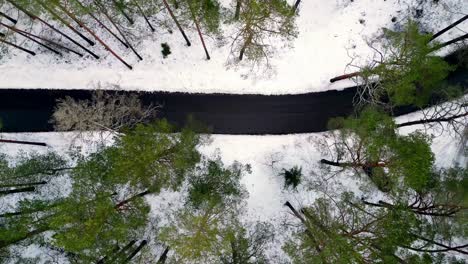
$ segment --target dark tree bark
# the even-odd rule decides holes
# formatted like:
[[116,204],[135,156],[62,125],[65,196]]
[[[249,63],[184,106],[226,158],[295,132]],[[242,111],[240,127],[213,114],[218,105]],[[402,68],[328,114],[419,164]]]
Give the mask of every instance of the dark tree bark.
[[197,31],[201,41],[203,47],[206,55],[206,59],[209,60],[210,60],[210,56],[208,51],[202,34],[201,31],[198,20],[192,6],[191,7],[190,0],[188,0],[187,3],[189,7],[191,14],[193,20],[196,26]]
[[[22,141],[12,140],[0,139],[0,143],[6,143],[21,144],[30,145],[43,146],[47,146],[47,144],[45,143],[38,142]],[[35,55],[34,52],[28,51],[29,54],[29,52],[34,53],[31,55]],[[19,48],[23,49],[20,47],[19,47]]]
[[68,35],[57,29],[53,26],[39,17],[31,13],[22,7],[18,5],[10,0],[5,0],[7,1],[31,18],[33,20],[37,20],[61,35],[70,41],[74,44],[78,46],[94,57],[95,59],[99,59],[99,56],[98,56],[94,53],[70,37]]
[[415,125],[433,123],[437,123],[450,122],[458,118],[468,116],[468,112],[464,113],[447,117],[430,119],[424,119],[413,121],[406,122],[399,124],[397,124],[397,127],[402,127]]
[[134,69],[130,65],[117,54],[102,40],[89,28],[83,23],[79,20],[78,21],[77,17],[67,10],[64,6],[59,3],[56,3],[57,6],[72,19],[84,29],[89,33],[103,46],[115,57],[127,67],[130,69]]
[[130,261],[135,255],[139,253],[143,247],[147,245],[147,241],[145,240],[143,240],[135,250],[131,252],[131,254],[127,257],[123,263],[126,263]]
[[98,6],[100,10],[109,21],[117,30],[127,44],[133,52],[138,58],[139,60],[143,60],[143,58],[142,58],[131,44],[129,40],[126,37],[124,33],[117,24],[110,16],[105,9],[105,6],[99,1],[101,0],[94,0],[94,3]]
[[239,20],[240,15],[240,11],[242,2],[242,0],[236,0],[236,7],[235,9],[234,20]]
[[130,17],[125,11],[123,7],[118,3],[114,0],[112,0],[114,4],[116,7],[129,22],[132,26],[134,23],[134,22]]
[[17,20],[12,18],[12,17],[9,16],[2,12],[0,12],[0,16],[4,17],[14,24],[17,24]]
[[145,14],[143,10],[140,5],[139,5],[137,0],[133,0],[134,4],[138,7],[137,8],[144,18],[146,22],[150,28],[150,29],[153,33],[155,30],[154,28],[151,24],[148,18]]
[[22,33],[35,38],[49,43],[53,45],[63,49],[67,51],[71,52],[81,57],[85,56],[84,55],[74,50],[64,46],[61,44],[51,40],[41,37],[25,31],[21,30],[20,30],[16,28],[16,30],[20,31]]
[[31,192],[35,191],[35,187],[31,186],[29,187],[21,188],[9,190],[0,191],[0,195],[5,195],[17,193],[30,192]]
[[293,12],[296,13],[299,5],[301,1],[302,0],[296,0],[296,1],[293,8]]
[[191,44],[183,29],[182,28],[177,19],[173,13],[167,2],[167,0],[163,0],[163,2],[171,17],[173,19],[186,42],[187,46],[191,46]]
[[[5,44],[13,47],[22,51],[30,54],[34,56],[36,55],[36,53],[27,49],[21,47],[15,44],[0,38],[0,42],[5,43]],[[0,37],[4,37],[6,36],[2,33],[0,33]],[[5,140],[1,140],[0,138],[0,143],[2,142],[6,143],[5,142]],[[14,143],[12,142],[6,142],[7,143]]]
[[82,34],[68,23],[68,22],[59,15],[48,6],[45,4],[40,0],[36,0],[44,9],[48,11],[51,15],[62,23],[88,43],[89,45],[93,46],[96,44],[88,38]]
[[118,209],[119,209],[130,202],[140,197],[142,197],[150,193],[149,189],[148,191],[147,189],[146,191],[139,193],[127,199],[122,201],[115,205],[115,208]]
[[465,16],[458,20],[453,23],[445,28],[441,30],[435,34],[434,34],[430,40],[431,41],[435,39],[446,32],[459,24],[465,20],[468,19],[468,15],[465,15]]
[[246,50],[251,43],[253,37],[252,34],[250,34],[244,43],[244,44],[241,49],[240,51],[239,58],[240,61],[243,60],[244,55]]
[[26,34],[21,31],[23,30],[19,30],[14,27],[9,26],[1,22],[0,21],[0,25],[1,25],[28,39],[47,49],[60,56],[62,56],[62,54],[58,51],[49,46],[42,43],[38,41]]
[[163,253],[160,257],[157,262],[157,264],[164,264],[166,261],[168,252],[169,252],[170,247],[168,246],[167,246]]
[[[106,263],[105,262],[108,258],[108,256],[104,256],[104,257],[100,259],[95,263],[100,264]],[[115,247],[116,248],[112,250],[112,253],[116,253],[119,252],[120,248],[118,245]]]
[[109,33],[115,38],[123,45],[127,48],[129,48],[129,46],[121,39],[108,27],[104,24],[91,12],[79,1],[81,0],[74,0],[80,7],[80,8],[93,18],[97,23]]
[[468,33],[461,36],[446,42],[440,44],[433,48],[431,51],[435,51],[450,45],[468,38]]
[[23,183],[7,184],[2,184],[1,183],[0,188],[19,187],[25,186],[38,185],[44,185],[48,183],[46,181],[42,181],[40,182],[35,182]]
[[330,83],[331,83],[342,80],[347,79],[358,76],[362,73],[360,72],[355,72],[347,74],[346,74],[335,77],[331,79],[330,78]]

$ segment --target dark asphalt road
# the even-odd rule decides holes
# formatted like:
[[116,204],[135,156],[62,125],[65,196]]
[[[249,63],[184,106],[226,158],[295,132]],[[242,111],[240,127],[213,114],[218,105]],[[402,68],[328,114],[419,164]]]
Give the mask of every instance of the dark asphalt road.
[[[340,91],[332,91],[294,95],[265,96],[261,95],[190,94],[157,92],[153,93],[138,93],[145,103],[154,102],[162,103],[164,107],[158,117],[165,118],[178,125],[183,125],[187,119],[188,115],[192,115],[197,120],[209,127],[214,134],[284,134],[318,132],[327,130],[327,121],[333,117],[349,115],[353,110],[352,101],[357,88],[353,87]],[[84,99],[90,97],[90,90],[44,90],[0,89],[0,118],[3,123],[3,132],[35,132],[52,131],[52,127],[48,122],[52,113],[56,100],[65,96]],[[448,81],[453,84],[461,84],[468,88],[468,68],[460,67],[448,77]],[[415,110],[410,108],[402,108],[397,110],[396,114],[403,114]],[[454,57],[449,56],[446,60],[453,61]]]

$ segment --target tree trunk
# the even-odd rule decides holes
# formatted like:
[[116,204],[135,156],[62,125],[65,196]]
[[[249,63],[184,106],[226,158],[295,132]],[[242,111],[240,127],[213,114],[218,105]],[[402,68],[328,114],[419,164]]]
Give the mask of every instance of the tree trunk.
[[128,262],[137,254],[138,254],[139,250],[140,252],[142,248],[147,245],[147,241],[145,240],[143,240],[137,248],[127,257],[123,263],[127,263]]
[[99,7],[100,10],[104,15],[111,23],[117,30],[127,44],[131,49],[136,56],[137,56],[139,60],[143,60],[143,59],[137,52],[126,37],[117,24],[110,16],[105,9],[105,6],[99,1],[101,0],[94,0],[95,4]]
[[[12,140],[0,139],[0,143],[6,143],[21,144],[30,145],[43,146],[47,146],[47,144],[46,143],[36,142],[22,141]],[[35,55],[34,53],[33,55]]]
[[468,112],[465,113],[448,117],[440,118],[429,119],[425,119],[413,121],[405,122],[397,125],[398,129],[400,127],[410,126],[415,125],[432,123],[439,122],[439,123],[444,122],[449,122],[462,117],[468,116]]
[[0,195],[5,195],[17,193],[30,192],[31,192],[35,191],[35,187],[31,186],[29,187],[14,189],[10,190],[0,191]]
[[41,1],[43,0],[36,0],[36,2],[37,2],[54,17],[66,26],[76,34],[79,36],[89,44],[89,45],[93,46],[96,44],[78,31],[67,22],[48,6]]
[[242,0],[236,0],[236,5],[234,17],[234,20],[239,20],[240,14],[240,12]]
[[84,55],[74,50],[64,46],[59,43],[56,42],[39,36],[33,34],[22,30],[16,29],[22,33],[35,38],[49,43],[63,49],[73,53],[81,57],[85,56]]
[[435,39],[444,33],[456,26],[465,20],[468,19],[468,15],[465,15],[465,16],[455,22],[443,29],[438,32],[432,36],[432,38],[428,41],[431,41]]
[[355,72],[347,74],[346,74],[335,77],[331,79],[330,78],[330,83],[331,83],[342,80],[347,79],[358,76],[362,73],[360,72]]
[[62,56],[62,54],[58,51],[49,46],[42,43],[29,36],[28,35],[21,32],[23,30],[19,30],[14,27],[9,26],[1,22],[0,21],[0,25],[1,25],[17,33],[39,45],[51,51],[60,56]]
[[132,26],[134,23],[134,22],[130,17],[125,11],[122,6],[121,6],[114,0],[112,0],[114,4],[116,7],[129,22]]
[[191,7],[190,0],[188,0],[187,3],[189,6],[189,7],[191,14],[193,20],[196,26],[197,31],[199,35],[201,42],[205,52],[207,60],[210,60],[210,56],[208,51],[202,34],[200,28],[198,20],[192,6]]
[[[98,264],[102,264],[105,263],[105,262],[108,258],[107,254],[106,256],[105,256],[97,261],[96,263]],[[119,251],[120,249],[121,248],[117,245],[113,251],[112,249],[112,253],[115,253]]]
[[94,53],[70,37],[68,35],[57,29],[53,26],[39,17],[34,15],[25,9],[10,0],[5,0],[7,1],[21,11],[31,18],[33,20],[37,20],[39,21],[54,31],[58,33],[70,41],[74,44],[78,46],[82,49],[89,53],[91,55],[96,59],[99,59],[99,56],[98,56]]
[[468,33],[461,36],[446,42],[442,43],[439,45],[438,45],[431,50],[432,51],[430,52],[435,51],[450,45],[463,40],[468,38]]
[[[27,49],[21,47],[17,45],[3,39],[0,39],[0,42],[4,43],[20,50],[30,54],[34,56],[36,55],[36,53]],[[0,37],[4,37],[6,36],[2,33],[0,33]],[[2,141],[0,138],[0,142],[3,142],[5,141]],[[8,143],[13,143],[11,142],[5,142]]]
[[168,252],[169,252],[170,247],[168,246],[167,246],[163,253],[160,257],[157,262],[157,264],[164,264],[166,261]]
[[122,201],[115,205],[115,208],[118,209],[132,201],[140,197],[142,197],[150,193],[150,192],[151,191],[147,190],[146,191],[139,193],[127,199]]
[[167,0],[163,0],[163,2],[171,17],[173,19],[186,42],[187,46],[191,46],[191,44],[188,38],[182,28],[177,19],[170,8],[167,2]]
[[129,46],[122,40],[111,30],[104,24],[91,12],[79,1],[81,0],[74,0],[80,7],[80,8],[93,18],[97,23],[109,33],[115,38],[123,45],[127,48],[129,48]]
[[296,13],[299,5],[301,1],[302,0],[296,0],[296,1],[293,8],[293,12]]
[[19,187],[25,186],[38,185],[44,185],[48,183],[46,181],[42,181],[40,182],[35,182],[25,183],[9,184],[1,184],[0,187],[1,188]]
[[46,227],[41,227],[43,228],[39,228],[30,232],[29,232],[23,236],[10,241],[6,240],[2,240],[2,238],[0,238],[0,249],[15,244],[24,240],[32,237],[39,234],[44,232],[48,230],[48,228]]
[[65,13],[71,18],[78,24],[82,27],[89,33],[103,46],[115,57],[127,67],[130,69],[134,69],[129,64],[118,55],[103,41],[89,28],[80,21],[71,13],[64,7],[59,3],[57,1],[56,5]]
[[14,24],[17,24],[17,20],[12,18],[12,17],[9,16],[2,12],[0,12],[0,16],[4,17]]
[[139,4],[138,4],[137,0],[133,0],[134,4],[138,7],[137,8],[144,18],[146,22],[150,28],[151,31],[154,32],[155,32],[155,30],[151,24],[149,20],[145,14],[143,10]]
[[243,60],[244,54],[247,48],[250,44],[252,39],[253,38],[252,33],[251,33],[246,40],[243,45],[240,51],[239,58],[240,61]]

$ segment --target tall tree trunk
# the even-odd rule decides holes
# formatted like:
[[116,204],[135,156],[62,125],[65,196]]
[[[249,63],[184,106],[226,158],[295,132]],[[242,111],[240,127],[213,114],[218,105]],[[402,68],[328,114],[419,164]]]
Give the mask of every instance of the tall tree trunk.
[[244,54],[246,50],[251,43],[253,37],[252,33],[250,33],[243,45],[240,51],[239,55],[239,59],[240,61],[243,60]]
[[150,193],[150,192],[151,191],[147,190],[146,191],[139,193],[127,199],[122,201],[115,205],[115,208],[118,209],[132,201],[140,197],[142,197]]
[[97,23],[109,33],[123,45],[127,48],[129,48],[129,46],[121,39],[108,27],[104,24],[86,7],[79,1],[81,0],[74,0],[80,7],[80,8],[93,18]]
[[12,18],[12,17],[9,16],[2,12],[0,12],[0,16],[4,17],[14,24],[17,24],[17,20]]
[[121,30],[117,24],[110,16],[105,9],[105,6],[99,1],[101,0],[94,0],[94,2],[98,7],[100,10],[104,15],[117,30],[127,44],[133,52],[138,58],[139,60],[143,60],[143,59],[137,52],[125,35]]
[[177,19],[173,13],[167,2],[167,0],[163,0],[163,2],[171,17],[173,19],[186,42],[187,46],[191,46],[191,44],[183,29],[182,28]]
[[9,190],[0,191],[0,195],[5,195],[17,193],[30,192],[31,192],[35,191],[35,187],[31,186],[29,187],[21,188]]
[[42,181],[40,182],[35,182],[23,183],[7,184],[0,184],[0,188],[4,188],[17,187],[27,186],[36,185],[44,185],[48,183],[46,181]]
[[296,1],[293,8],[293,12],[296,13],[299,5],[301,1],[302,0],[296,0]]
[[[22,51],[30,54],[34,56],[36,55],[36,53],[27,49],[21,47],[15,44],[0,38],[0,42],[5,43],[5,44],[13,47]],[[4,37],[5,35],[2,33],[0,33],[0,37]],[[3,141],[1,140],[0,140],[1,143]]]
[[98,56],[94,53],[79,43],[69,36],[48,23],[39,17],[31,13],[22,7],[18,5],[10,0],[5,0],[7,1],[21,11],[31,18],[33,20],[37,20],[39,21],[54,31],[58,33],[67,39],[74,44],[78,46],[94,57],[95,59],[99,59],[99,56]]
[[39,228],[30,232],[29,232],[23,236],[12,240],[2,240],[4,239],[0,238],[0,249],[3,248],[4,248],[22,241],[32,237],[36,235],[40,234],[46,231],[48,231],[48,227],[41,227],[43,228]]
[[0,21],[0,25],[1,25],[13,31],[18,34],[19,34],[28,39],[47,49],[60,56],[62,56],[62,54],[58,51],[49,46],[42,43],[29,36],[28,35],[21,32],[21,30],[19,30],[14,27],[9,26],[1,22]]
[[446,122],[450,122],[458,118],[468,116],[468,112],[464,112],[466,113],[451,116],[447,117],[430,119],[424,119],[413,121],[406,122],[398,124],[397,125],[398,128],[401,127],[416,125],[423,124],[434,123],[438,122],[439,123]]
[[88,43],[89,45],[93,46],[96,44],[88,38],[82,34],[68,23],[68,22],[59,15],[48,6],[41,1],[43,0],[36,0],[44,9],[48,11],[51,15],[62,23]]
[[147,241],[145,240],[143,240],[136,249],[132,252],[131,253],[125,260],[123,263],[127,263],[128,262],[137,254],[138,254],[139,250],[140,252],[142,248],[147,245]]
[[349,79],[353,77],[359,76],[362,73],[360,72],[355,72],[347,74],[346,74],[335,77],[331,79],[330,78],[330,83],[331,83],[342,80],[347,79]]
[[89,33],[103,46],[115,57],[127,67],[130,69],[134,69],[129,64],[118,55],[103,41],[89,28],[85,25],[79,20],[61,4],[57,2],[56,5],[65,13]]
[[240,15],[240,11],[242,2],[242,0],[236,0],[236,7],[235,9],[234,20],[239,20]]
[[461,36],[446,42],[442,43],[441,44],[434,47],[431,51],[435,51],[450,45],[463,40],[468,38],[468,33]]
[[20,31],[22,33],[35,38],[49,43],[53,45],[63,49],[67,51],[71,52],[81,57],[85,56],[84,55],[74,50],[64,46],[61,44],[51,40],[35,35],[29,32],[24,31],[16,28],[16,30]]
[[197,31],[201,41],[203,47],[206,55],[207,60],[210,60],[210,56],[207,49],[203,36],[201,32],[201,31],[198,20],[192,6],[191,7],[190,0],[187,0],[187,3],[189,7],[191,14],[193,20],[196,26]]
[[[6,143],[21,144],[30,145],[43,146],[47,146],[47,144],[45,143],[38,142],[22,141],[12,140],[0,139],[0,143]],[[29,53],[35,53],[33,52],[24,50]],[[32,54],[32,55],[36,55],[34,54]]]
[[150,29],[153,33],[155,30],[151,24],[148,18],[145,14],[143,10],[140,5],[139,5],[137,0],[133,0],[134,4],[138,7],[137,8],[144,18],[146,22],[150,28]]
[[431,41],[435,39],[444,33],[456,26],[465,20],[468,19],[468,15],[465,15],[465,16],[458,20],[453,23],[445,28],[441,30],[435,34],[434,34],[430,40]]
[[[110,257],[107,255],[97,261],[96,263],[98,264],[102,264],[106,262],[105,261]],[[120,248],[118,245],[112,250],[111,254],[119,252]]]
[[134,22],[130,17],[125,11],[123,7],[118,3],[114,0],[112,0],[114,4],[116,7],[129,22],[132,26],[134,23]]
[[167,246],[164,251],[163,253],[160,257],[157,262],[157,264],[164,264],[166,261],[168,252],[169,252],[170,247],[168,246]]

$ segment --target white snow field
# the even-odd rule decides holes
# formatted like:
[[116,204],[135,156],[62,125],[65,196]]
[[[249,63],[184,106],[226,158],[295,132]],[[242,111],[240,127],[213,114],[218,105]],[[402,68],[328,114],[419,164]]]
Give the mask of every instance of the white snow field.
[[[90,25],[119,54],[133,66],[135,70],[129,70],[97,44],[92,50],[102,57],[98,62],[91,57],[81,59],[71,53],[60,58],[48,52],[41,52],[35,57],[12,50],[0,58],[0,88],[45,88],[68,89],[94,89],[100,84],[119,85],[122,89],[133,90],[203,93],[270,94],[296,94],[344,88],[354,84],[350,81],[342,81],[331,85],[328,80],[337,75],[357,70],[346,66],[351,60],[350,56],[355,57],[354,65],[369,60],[373,52],[365,42],[377,34],[382,27],[393,28],[403,23],[410,17],[414,17],[414,7],[420,5],[418,0],[309,0],[301,2],[297,22],[299,36],[291,44],[290,49],[274,39],[271,40],[277,51],[270,60],[272,69],[265,73],[261,71],[253,75],[250,65],[244,62],[235,67],[225,68],[229,58],[231,27],[223,26],[223,36],[227,36],[223,45],[219,46],[214,39],[206,36],[206,40],[212,59],[208,61],[204,59],[204,53],[199,39],[194,29],[186,29],[193,46],[187,47],[179,32],[174,28],[173,35],[160,28],[155,33],[151,34],[144,23],[143,18],[139,20],[136,27],[143,36],[141,41],[134,44],[144,60],[140,62],[129,49],[125,49],[115,40],[96,25]],[[422,5],[423,12],[419,19],[428,31],[435,32],[468,13],[468,3],[464,0],[440,1],[437,5],[430,1]],[[468,29],[468,22],[463,23],[440,37],[440,41],[451,39],[462,34]],[[164,60],[161,53],[161,44],[166,42],[171,46],[172,54]],[[36,44],[26,41],[20,43],[36,51],[42,51]],[[5,4],[5,8],[15,15],[19,13]],[[39,31],[43,28],[37,21],[35,30]],[[231,2],[224,0],[223,6],[228,6]],[[63,26],[58,27],[69,33]],[[56,24],[52,19],[48,19],[52,24]],[[396,23],[391,21],[395,17]]]

